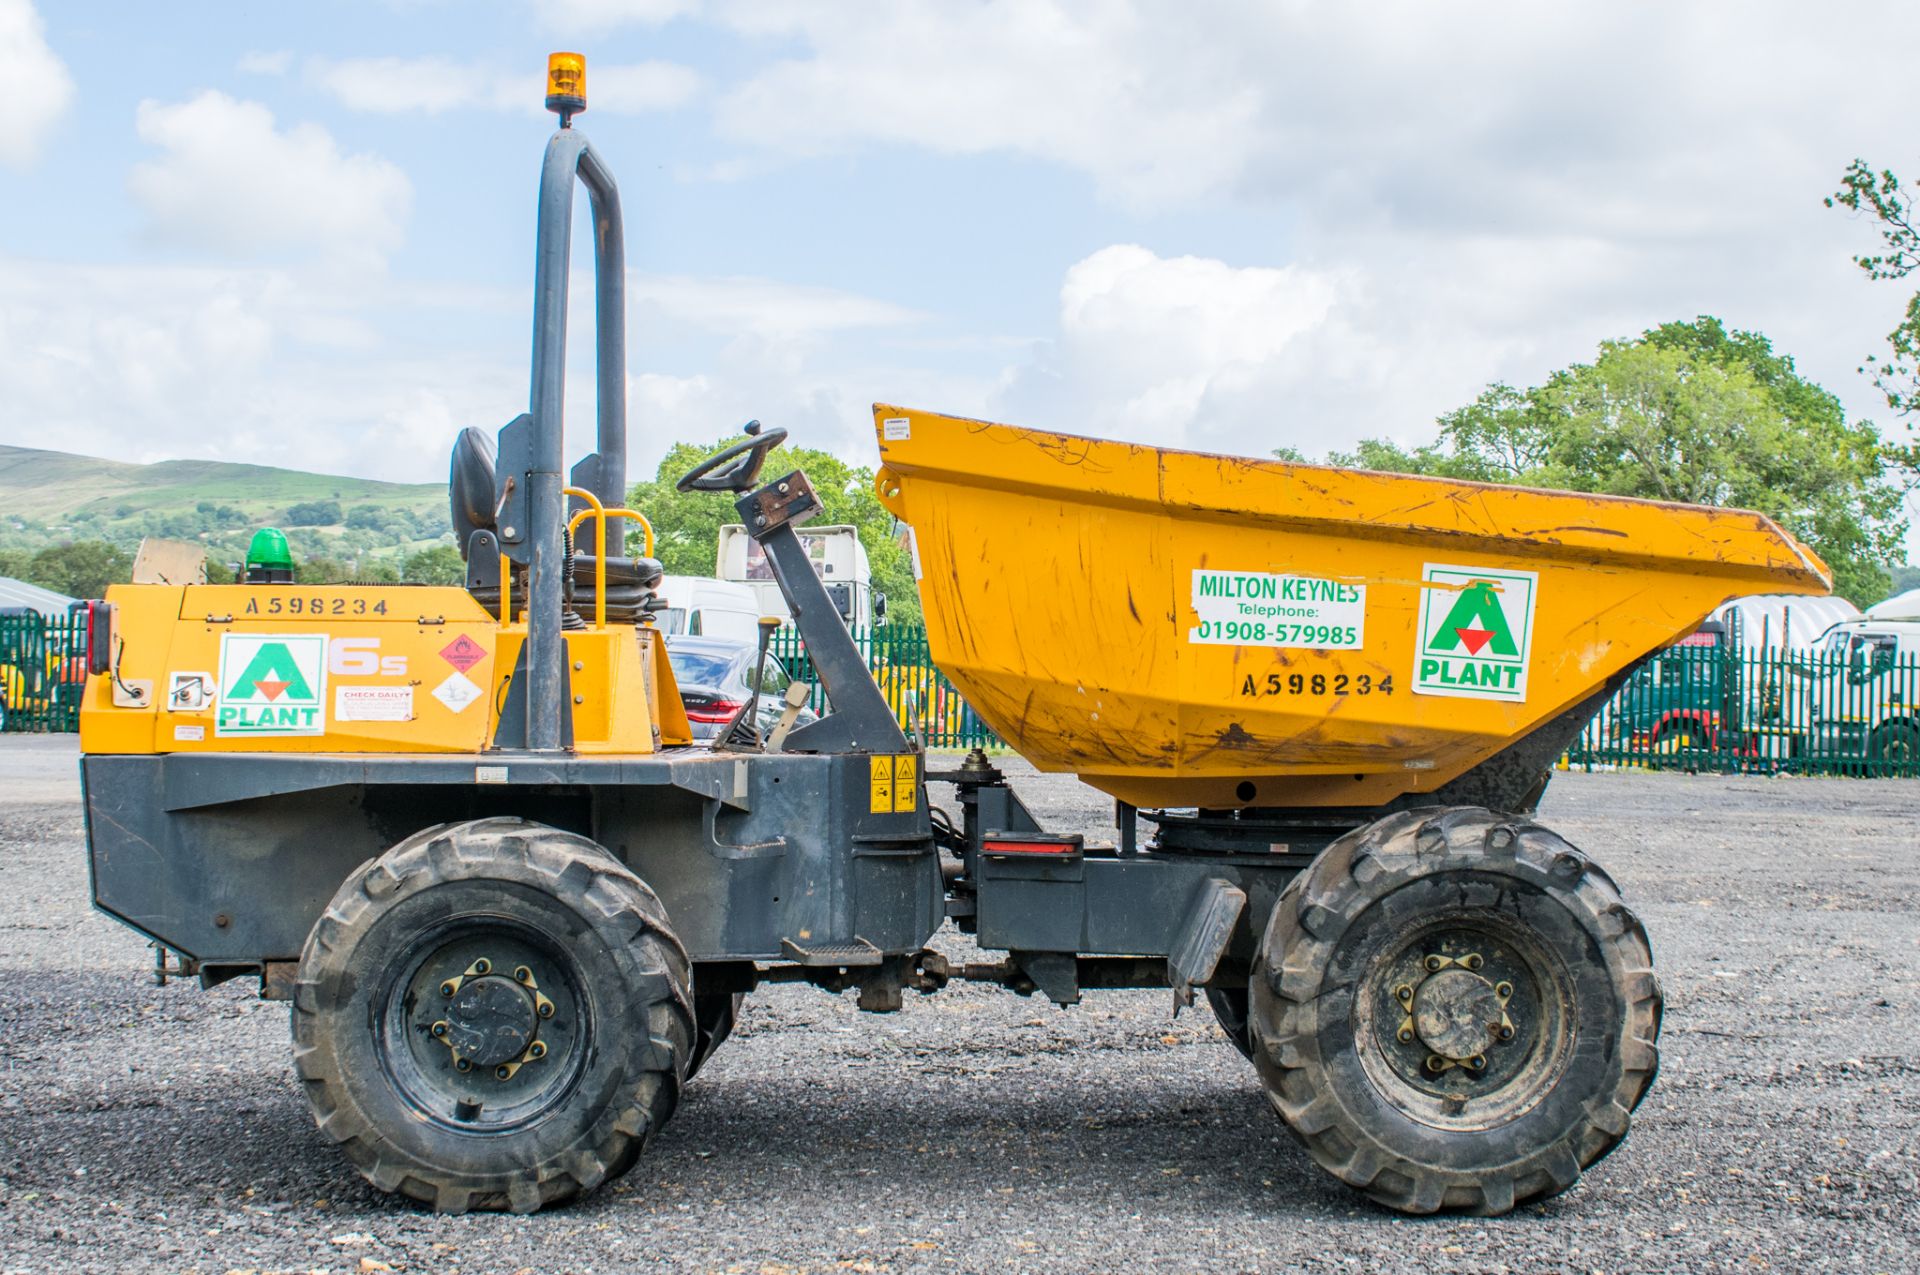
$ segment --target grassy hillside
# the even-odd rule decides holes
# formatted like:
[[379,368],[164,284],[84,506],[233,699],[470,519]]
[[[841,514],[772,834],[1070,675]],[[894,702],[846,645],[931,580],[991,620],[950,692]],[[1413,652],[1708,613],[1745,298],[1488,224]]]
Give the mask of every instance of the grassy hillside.
[[122,519],[138,512],[191,513],[202,501],[230,505],[249,514],[268,515],[297,503],[335,499],[346,505],[371,504],[385,508],[412,509],[445,504],[445,487],[431,484],[398,484],[255,465],[203,460],[180,460],[141,465],[54,451],[0,445],[0,508],[8,519],[51,524],[90,514]]
[[168,461],[142,465],[53,451],[0,445],[0,548],[36,549],[68,540],[103,539],[130,550],[146,535],[201,541],[215,558],[237,558],[255,527],[279,525],[314,552],[351,557],[392,555],[439,541],[448,534],[445,486],[434,484],[398,484],[255,465],[203,460]]

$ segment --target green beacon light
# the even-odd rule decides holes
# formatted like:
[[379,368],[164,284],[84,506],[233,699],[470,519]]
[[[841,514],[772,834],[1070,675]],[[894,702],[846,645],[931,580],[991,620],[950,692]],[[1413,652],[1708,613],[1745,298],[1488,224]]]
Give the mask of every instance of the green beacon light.
[[286,536],[279,529],[263,528],[253,534],[247,553],[245,567],[245,582],[251,584],[293,583],[294,566]]

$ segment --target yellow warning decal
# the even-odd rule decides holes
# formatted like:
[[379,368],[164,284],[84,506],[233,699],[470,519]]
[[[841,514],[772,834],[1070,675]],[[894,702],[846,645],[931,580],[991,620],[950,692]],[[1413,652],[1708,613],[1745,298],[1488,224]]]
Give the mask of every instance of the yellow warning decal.
[[895,757],[894,785],[895,811],[901,813],[909,813],[917,810],[917,757],[911,753]]
[[877,755],[870,757],[870,813],[910,813],[917,810],[917,756],[913,754],[901,755]]

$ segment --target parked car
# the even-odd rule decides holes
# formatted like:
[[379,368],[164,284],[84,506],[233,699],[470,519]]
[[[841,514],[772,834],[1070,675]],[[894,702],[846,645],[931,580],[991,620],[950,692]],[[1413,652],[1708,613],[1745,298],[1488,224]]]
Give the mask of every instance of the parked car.
[[[730,639],[669,634],[665,643],[695,741],[714,741],[739,709],[751,699],[755,685],[753,671],[758,644]],[[769,653],[759,684],[761,690],[755,721],[763,734],[771,731],[785,710],[784,696],[792,680],[780,662]],[[812,708],[802,708],[795,725],[803,725],[818,718]]]

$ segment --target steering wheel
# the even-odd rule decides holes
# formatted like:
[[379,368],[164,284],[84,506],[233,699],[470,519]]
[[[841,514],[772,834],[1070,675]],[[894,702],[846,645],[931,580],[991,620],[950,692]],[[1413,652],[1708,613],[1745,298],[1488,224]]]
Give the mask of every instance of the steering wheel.
[[759,476],[768,454],[787,438],[787,431],[779,426],[763,431],[759,421],[753,420],[744,427],[748,437],[708,458],[678,480],[675,489],[683,493],[697,490],[744,492],[751,490]]

